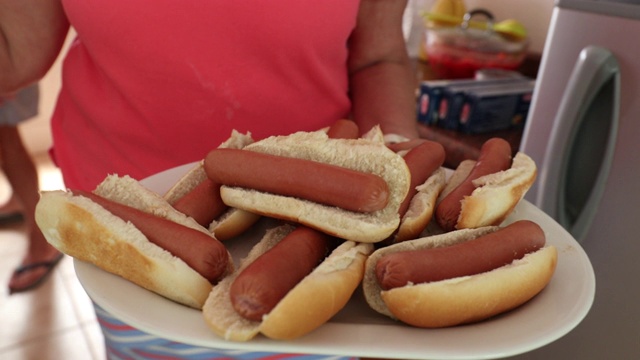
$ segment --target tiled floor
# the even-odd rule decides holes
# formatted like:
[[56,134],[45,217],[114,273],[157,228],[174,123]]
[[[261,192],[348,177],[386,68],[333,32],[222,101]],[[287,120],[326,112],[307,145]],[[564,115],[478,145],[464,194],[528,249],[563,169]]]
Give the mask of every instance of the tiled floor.
[[[0,227],[0,280],[2,284],[0,290],[0,359],[7,360],[77,360],[101,360],[106,359],[102,335],[99,328],[89,299],[75,276],[72,259],[66,256],[45,284],[31,292],[9,295],[5,285],[15,267],[20,261],[27,244],[24,226]],[[59,172],[51,163],[46,156],[38,156],[37,161],[42,190],[62,189],[62,180]],[[4,200],[10,192],[6,179],[0,178],[0,201]]]

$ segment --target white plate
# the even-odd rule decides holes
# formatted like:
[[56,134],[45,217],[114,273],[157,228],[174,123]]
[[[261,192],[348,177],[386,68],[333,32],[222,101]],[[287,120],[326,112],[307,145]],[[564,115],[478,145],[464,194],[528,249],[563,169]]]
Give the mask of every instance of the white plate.
[[[82,285],[96,303],[122,320],[142,330],[168,339],[204,347],[282,352],[410,359],[480,359],[504,357],[524,353],[551,343],[571,331],[586,315],[592,304],[595,292],[595,277],[590,261],[580,245],[555,221],[531,204],[523,200],[507,220],[529,219],[536,222],[545,230],[548,243],[556,246],[559,251],[557,270],[548,286],[534,299],[515,310],[481,323],[442,329],[420,329],[397,323],[369,309],[361,294],[357,292],[347,306],[330,321],[305,337],[290,342],[276,341],[260,336],[246,343],[230,342],[219,338],[208,329],[199,311],[175,303],[87,263],[75,260],[75,269]],[[146,186],[162,194],[184,173],[194,165],[189,164],[154,175],[143,182]],[[232,254],[238,249],[230,248]]]

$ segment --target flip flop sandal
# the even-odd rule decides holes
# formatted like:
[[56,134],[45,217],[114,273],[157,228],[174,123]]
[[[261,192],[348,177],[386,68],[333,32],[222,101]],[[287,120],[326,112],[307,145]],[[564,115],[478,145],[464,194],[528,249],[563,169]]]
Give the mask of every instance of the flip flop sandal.
[[21,212],[15,211],[17,212],[13,212],[0,215],[0,226],[4,226],[12,224],[19,223],[24,221],[24,216]]
[[13,288],[9,287],[9,294],[24,292],[31,290],[41,285],[45,281],[55,268],[60,261],[64,256],[61,252],[55,259],[47,261],[33,263],[24,265],[19,267],[14,271],[14,275],[18,275],[27,272],[43,267],[46,268],[46,272],[40,277],[30,284],[24,287],[20,288]]

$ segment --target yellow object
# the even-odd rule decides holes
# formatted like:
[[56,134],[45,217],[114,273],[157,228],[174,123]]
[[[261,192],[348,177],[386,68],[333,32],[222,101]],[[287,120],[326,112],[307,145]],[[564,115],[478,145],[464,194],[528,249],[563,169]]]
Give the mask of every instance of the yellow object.
[[[492,30],[512,40],[518,41],[526,39],[527,31],[523,24],[514,19],[509,19],[493,24]],[[456,16],[440,13],[430,12],[423,15],[429,27],[438,26],[458,26],[462,24],[464,16]],[[470,20],[468,24],[469,27],[483,30],[488,28],[488,22]]]
[[503,35],[512,37],[515,40],[521,40],[527,38],[527,31],[523,24],[522,24],[516,20],[512,19],[509,19],[502,21],[493,25],[493,30]]
[[437,0],[430,10],[429,14],[437,14],[437,16],[431,19],[432,23],[431,26],[453,26],[459,23],[458,19],[462,19],[466,12],[467,12],[464,0]]

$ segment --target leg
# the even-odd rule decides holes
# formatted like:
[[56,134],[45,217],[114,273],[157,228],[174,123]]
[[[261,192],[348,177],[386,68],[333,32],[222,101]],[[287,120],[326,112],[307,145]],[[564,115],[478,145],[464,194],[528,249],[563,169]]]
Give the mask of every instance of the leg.
[[7,225],[10,225],[20,223],[24,221],[24,218],[22,206],[19,200],[16,195],[12,192],[9,199],[0,207],[0,227]]
[[[20,223],[24,221],[23,209],[22,204],[20,200],[16,195],[12,188],[10,190],[10,195],[8,199],[0,207],[0,227],[7,225],[10,225]],[[2,160],[0,159],[0,165]]]
[[[60,253],[47,242],[34,221],[35,207],[39,199],[39,179],[33,160],[24,147],[17,126],[0,126],[0,154],[2,158],[2,167],[12,187],[15,196],[19,199],[23,206],[29,239],[28,251],[22,261],[22,265],[50,261],[58,257]],[[10,281],[9,285],[10,289],[18,291],[33,283],[46,274],[49,269],[45,267],[37,267],[30,271],[16,272]]]

